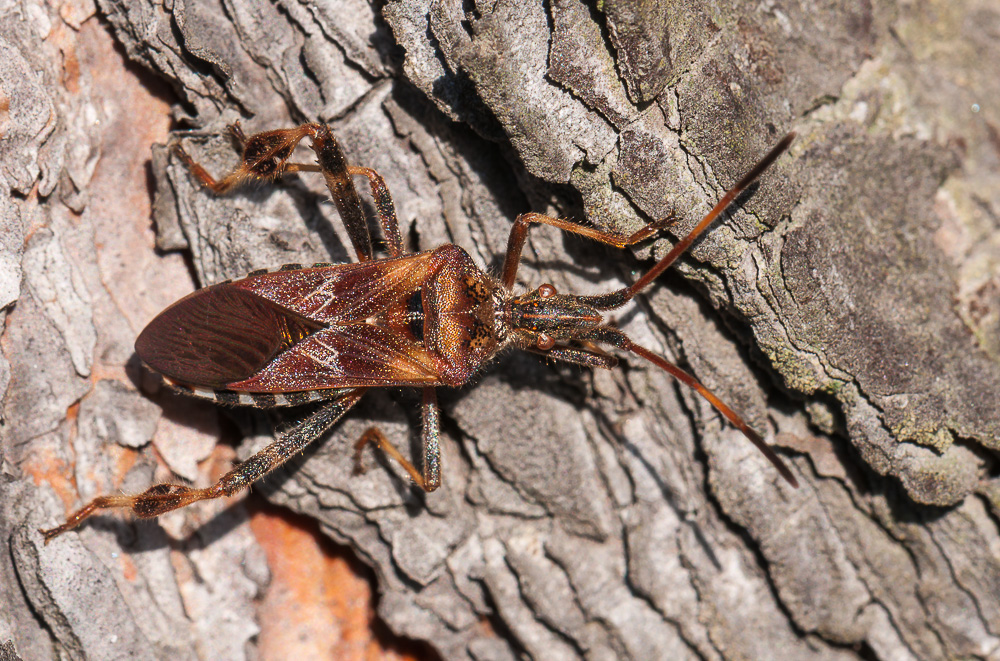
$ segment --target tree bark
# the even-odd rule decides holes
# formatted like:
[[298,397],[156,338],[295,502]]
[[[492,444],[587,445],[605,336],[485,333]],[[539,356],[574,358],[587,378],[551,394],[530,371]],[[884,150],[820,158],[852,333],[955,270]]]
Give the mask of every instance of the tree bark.
[[237,163],[225,126],[238,119],[248,133],[313,121],[330,123],[352,163],[379,170],[392,193],[408,250],[458,243],[484,268],[497,272],[515,215],[534,210],[625,234],[673,212],[680,220],[662,236],[632,251],[617,251],[545,228],[532,231],[518,285],[599,294],[634,281],[788,130],[799,132],[793,147],[685,257],[614,320],[631,336],[689,370],[775,444],[802,484],[794,490],[700,396],[631,357],[618,370],[593,372],[506,354],[467,387],[442,391],[443,488],[423,495],[396,464],[370,453],[365,474],[352,475],[352,444],[372,423],[416,455],[420,398],[400,388],[371,393],[332,433],[255,487],[255,495],[316,522],[325,535],[350,547],[378,576],[378,616],[398,635],[428,642],[444,659],[541,659],[770,658],[996,658],[1000,653],[1000,480],[1000,78],[1000,8],[991,2],[735,3],[436,1],[252,3],[238,0],[163,3],[73,0],[56,7],[30,2],[0,4],[0,381],[2,396],[0,530],[10,552],[0,560],[0,636],[23,658],[237,658],[280,655],[273,621],[262,621],[275,548],[241,503],[206,502],[142,524],[109,513],[44,546],[38,533],[99,493],[133,492],[174,477],[205,487],[295,419],[228,410],[169,394],[138,364],[131,343],[154,314],[193,288],[282,264],[351,260],[354,253],[319,177],[303,174],[217,198],[202,190],[164,145],[175,138],[215,175]]

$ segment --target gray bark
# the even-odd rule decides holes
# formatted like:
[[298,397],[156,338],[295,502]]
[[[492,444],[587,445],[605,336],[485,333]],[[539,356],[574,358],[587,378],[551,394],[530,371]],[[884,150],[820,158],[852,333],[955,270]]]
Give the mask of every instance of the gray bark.
[[[274,420],[165,394],[137,365],[131,342],[151,316],[190,289],[282,263],[349,260],[349,244],[318,177],[300,176],[219,199],[206,194],[162,146],[171,114],[191,152],[219,175],[237,162],[224,125],[239,118],[248,132],[319,120],[331,124],[353,163],[378,169],[393,194],[406,242],[414,252],[456,242],[484,268],[497,269],[514,216],[527,210],[574,217],[623,234],[674,211],[682,219],[665,236],[633,251],[615,251],[545,228],[532,233],[518,282],[575,292],[600,293],[634,280],[786,131],[799,131],[793,147],[678,265],[616,319],[631,336],[689,369],[782,450],[803,484],[794,490],[705,401],[636,358],[612,373],[549,365],[529,355],[505,355],[466,388],[442,392],[444,487],[427,496],[410,488],[400,467],[369,455],[369,471],[352,476],[351,445],[373,421],[406,450],[416,451],[419,398],[392,390],[371,394],[331,434],[255,489],[270,501],[312,518],[376,570],[379,616],[398,634],[431,642],[444,659],[537,659],[772,658],[1000,658],[1000,480],[1000,109],[1000,9],[995,2],[732,3],[530,2],[190,2],[68,2],[61,7],[0,1],[0,364],[2,480],[0,502],[0,636],[24,658],[244,658],[258,655],[254,603],[267,588],[268,569],[240,504],[206,503],[142,524],[104,515],[45,546],[37,533],[100,492],[137,491],[171,476],[209,485],[224,454],[213,443],[236,420],[241,460],[268,442]],[[134,65],[125,69],[112,39]]]

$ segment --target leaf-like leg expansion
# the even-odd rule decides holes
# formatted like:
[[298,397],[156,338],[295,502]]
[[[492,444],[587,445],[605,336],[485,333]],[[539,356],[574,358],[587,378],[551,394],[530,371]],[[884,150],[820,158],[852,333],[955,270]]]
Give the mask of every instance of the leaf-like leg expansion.
[[152,486],[141,494],[105,496],[98,497],[70,516],[64,524],[54,528],[40,531],[47,543],[57,536],[77,526],[88,517],[100,510],[117,508],[130,509],[138,518],[152,518],[198,501],[230,496],[246,488],[252,483],[276,469],[321,435],[335,423],[359,400],[365,389],[357,388],[349,391],[324,406],[290,430],[283,434],[268,446],[242,463],[224,476],[213,486],[203,489],[196,489],[183,485],[165,483]]
[[218,195],[225,194],[242,184],[255,179],[274,181],[288,170],[288,160],[298,143],[305,137],[317,134],[322,127],[314,124],[308,124],[292,129],[281,129],[255,134],[247,138],[238,125],[232,125],[229,130],[242,146],[241,162],[234,170],[220,180],[216,180],[176,143],[172,144],[172,150],[185,164],[202,185]]

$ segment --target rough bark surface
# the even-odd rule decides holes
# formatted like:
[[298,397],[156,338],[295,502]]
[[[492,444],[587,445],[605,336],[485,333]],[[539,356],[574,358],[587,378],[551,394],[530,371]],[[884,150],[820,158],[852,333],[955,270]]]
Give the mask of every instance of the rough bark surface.
[[[415,453],[419,397],[393,390],[371,394],[330,435],[255,489],[272,502],[316,520],[324,534],[351,547],[378,575],[379,615],[395,633],[430,642],[444,659],[679,659],[804,658],[1000,658],[1000,396],[1000,7],[994,2],[661,2],[338,0],[282,3],[0,0],[0,453],[0,641],[2,658],[248,658],[262,654],[256,606],[268,587],[268,565],[240,503],[204,503],[143,524],[105,515],[45,546],[38,533],[99,492],[136,491],[172,476],[205,486],[226,470],[235,453],[218,438],[239,437],[239,460],[268,443],[275,419],[217,408],[166,393],[138,365],[131,342],[155,313],[193,288],[280,264],[349,260],[348,240],[318,178],[305,175],[215,199],[164,148],[170,126],[197,130],[178,137],[212,172],[224,173],[237,159],[223,127],[238,118],[249,132],[320,120],[331,124],[352,161],[382,172],[394,197],[406,243],[414,252],[456,242],[484,268],[497,268],[514,216],[528,210],[575,217],[623,233],[674,211],[682,220],[668,232],[680,236],[786,131],[800,133],[791,150],[687,256],[616,320],[634,338],[688,368],[778,446],[803,483],[794,490],[698,396],[635,359],[616,372],[593,372],[506,355],[467,388],[442,392],[444,488],[428,495],[411,488],[399,466],[371,455],[367,473],[352,476],[351,445],[372,422]],[[670,247],[673,236],[621,253],[543,228],[532,233],[519,282],[593,294],[621,287]]]

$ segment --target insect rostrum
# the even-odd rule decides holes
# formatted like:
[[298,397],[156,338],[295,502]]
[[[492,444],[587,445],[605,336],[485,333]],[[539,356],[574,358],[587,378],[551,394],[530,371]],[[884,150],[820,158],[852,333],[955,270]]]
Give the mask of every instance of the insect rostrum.
[[[513,290],[522,249],[532,224],[543,224],[621,248],[643,241],[670,223],[671,219],[655,222],[627,237],[530,212],[519,216],[512,227],[501,276],[495,279],[478,268],[463,249],[450,243],[428,252],[405,254],[392,200],[381,176],[369,168],[349,166],[330,128],[319,123],[245,136],[237,124],[231,130],[244,147],[240,166],[218,182],[177,146],[175,152],[204,186],[219,195],[250,179],[274,180],[289,172],[322,172],[359,260],[353,264],[287,265],[276,271],[262,271],[198,290],[164,310],[138,335],[136,354],[172,386],[193,395],[225,403],[268,408],[325,402],[317,411],[207,489],[194,489],[183,485],[157,484],[139,495],[100,496],[69,517],[63,525],[42,532],[47,542],[99,510],[124,507],[140,517],[153,517],[200,500],[230,496],[280,466],[338,421],[370,387],[409,386],[422,388],[422,471],[418,471],[377,428],[370,428],[356,444],[357,453],[371,441],[401,464],[417,485],[430,492],[440,486],[439,421],[436,387],[463,385],[501,350],[514,347],[566,362],[609,370],[618,360],[594,346],[606,344],[645,359],[696,390],[747,436],[790,484],[797,485],[793,474],[744,420],[686,372],[638,344],[605,322],[603,312],[621,307],[663,273],[730,204],[788,148],[795,134],[784,137],[669,253],[632,286],[594,297],[558,293],[550,283],[521,294]],[[389,257],[376,260],[360,200],[352,180],[355,175],[367,178],[376,206]],[[318,164],[289,163],[295,145],[308,136]]]

